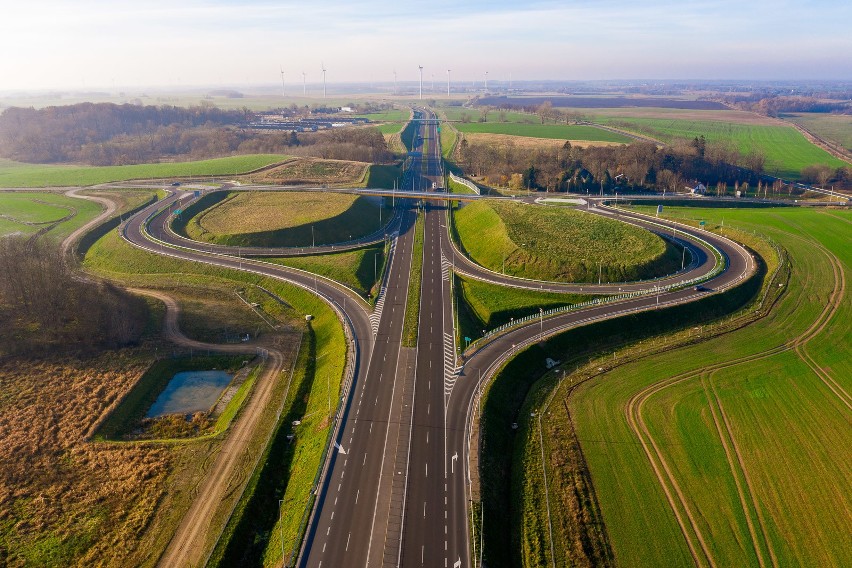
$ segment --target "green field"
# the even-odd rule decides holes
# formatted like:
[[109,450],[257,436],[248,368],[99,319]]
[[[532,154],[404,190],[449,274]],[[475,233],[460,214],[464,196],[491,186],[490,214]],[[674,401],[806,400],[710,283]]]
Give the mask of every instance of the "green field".
[[760,152],[766,156],[765,172],[769,174],[787,178],[798,178],[802,169],[808,165],[825,164],[835,167],[840,167],[848,164],[832,156],[820,148],[812,144],[801,134],[792,127],[768,125],[740,124],[720,121],[644,118],[629,118],[607,119],[603,122],[651,136],[666,142],[672,142],[675,138],[690,139],[703,135],[708,141],[729,144],[742,153]]
[[423,215],[418,214],[414,229],[414,239],[409,284],[407,292],[402,342],[405,347],[416,347],[418,332],[422,274],[423,250],[425,231]]
[[363,297],[375,297],[378,291],[375,286],[381,282],[386,257],[383,243],[352,251],[323,255],[266,259],[271,262],[303,270],[326,277],[341,283],[351,288]]
[[[513,111],[505,111],[493,110],[488,113],[487,118],[488,123],[501,123],[503,122],[512,123],[541,124],[540,118],[536,115]],[[451,121],[462,121],[466,120],[472,123],[478,123],[482,117],[482,111],[478,108],[466,108],[458,106],[448,106],[439,108],[439,114]]]
[[629,144],[631,139],[622,135],[590,126],[576,125],[542,124],[500,123],[490,121],[486,123],[458,123],[454,125],[462,133],[487,133],[538,138],[609,142]]
[[681,268],[681,253],[658,236],[636,227],[569,208],[534,206],[515,203],[491,203],[478,202],[464,205],[454,213],[454,224],[461,245],[474,261],[491,270],[511,275],[534,279],[570,282],[612,282],[636,280],[669,274]]
[[827,141],[836,143],[846,149],[847,151],[852,152],[852,115],[845,115],[818,113],[793,113],[783,115],[784,119],[797,123],[813,133]]
[[401,109],[392,108],[384,111],[372,113],[354,115],[355,117],[366,118],[374,122],[399,122],[401,123],[407,121],[410,115],[410,111],[407,108]]
[[[852,530],[852,477],[846,448],[852,447],[850,420],[852,364],[846,353],[845,341],[852,333],[852,305],[845,287],[852,264],[852,252],[847,245],[852,217],[849,212],[796,209],[739,210],[672,208],[667,213],[694,222],[705,218],[711,228],[738,229],[766,234],[790,253],[790,275],[784,293],[769,314],[740,329],[732,320],[733,331],[695,344],[695,337],[714,331],[710,325],[679,333],[688,346],[674,349],[661,342],[656,354],[608,367],[607,357],[591,362],[592,379],[581,383],[567,399],[572,420],[566,422],[562,390],[548,412],[556,416],[545,422],[544,440],[567,440],[566,423],[574,424],[590,471],[616,563],[628,566],[680,566],[690,564],[726,566],[792,565],[841,566],[852,554],[848,535]],[[527,535],[524,550],[539,558],[547,554],[549,537],[540,524],[538,532]],[[551,483],[559,486],[560,474],[554,468],[564,445],[546,443]],[[569,374],[563,386],[589,375]],[[557,525],[557,549],[565,544]],[[529,455],[541,460],[538,447]],[[541,486],[527,493],[540,495]]]
[[386,123],[375,126],[382,134],[394,134],[399,133],[402,129],[405,123],[399,122],[393,122],[391,123]]
[[176,224],[176,229],[183,229],[188,237],[200,241],[234,246],[287,247],[306,247],[337,243],[360,238],[376,231],[391,218],[392,212],[379,207],[377,199],[354,195],[317,192],[231,192],[225,197],[218,193],[209,194],[184,214],[190,218]]
[[235,175],[255,170],[285,160],[288,156],[267,154],[258,154],[185,162],[96,167],[90,166],[28,164],[0,159],[0,187],[42,187],[87,186],[104,183],[129,180],[144,180],[168,178],[185,178]]

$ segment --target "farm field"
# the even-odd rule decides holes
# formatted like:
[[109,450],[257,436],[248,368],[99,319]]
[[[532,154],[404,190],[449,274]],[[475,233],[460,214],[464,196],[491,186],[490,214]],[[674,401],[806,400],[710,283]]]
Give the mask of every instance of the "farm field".
[[716,121],[642,118],[604,119],[606,124],[648,135],[668,143],[677,138],[691,139],[703,135],[708,141],[726,143],[730,144],[742,153],[761,152],[766,156],[765,170],[768,174],[790,179],[797,179],[802,169],[808,165],[825,164],[835,167],[850,165],[838,159],[811,143],[800,133],[791,127],[780,125],[739,124]]
[[41,231],[53,238],[60,239],[99,214],[102,208],[96,203],[70,197],[57,193],[37,192],[30,193],[20,192],[0,192],[0,236],[15,234],[31,235]]
[[464,133],[486,133],[535,138],[607,142],[628,144],[632,140],[625,136],[590,126],[576,125],[534,124],[489,122],[477,123],[457,123],[455,128]]
[[852,153],[852,115],[842,115],[818,113],[793,113],[783,115],[783,118],[790,121],[798,124],[827,141],[834,142]]
[[237,246],[268,246],[305,247],[341,242],[359,238],[374,232],[390,219],[392,211],[381,211],[376,199],[346,194],[337,194],[317,192],[232,192],[224,199],[188,219],[185,224],[186,235],[195,240]]
[[460,244],[474,261],[491,270],[525,278],[571,282],[614,282],[635,280],[670,274],[681,266],[681,253],[656,235],[635,227],[570,208],[536,207],[512,203],[493,203],[475,202],[464,206],[454,212],[453,219]]
[[91,166],[29,164],[0,159],[0,187],[48,187],[87,186],[117,181],[235,175],[255,170],[285,160],[288,156],[265,154],[256,154],[198,161],[97,167]]
[[[567,404],[592,477],[615,560],[621,566],[679,566],[689,564],[728,566],[842,565],[852,552],[847,536],[852,528],[847,512],[852,506],[852,478],[846,450],[852,443],[849,427],[852,381],[852,365],[845,353],[845,340],[852,332],[852,308],[847,289],[852,253],[845,244],[852,218],[848,211],[789,209],[741,210],[670,208],[666,214],[695,223],[705,218],[710,228],[736,229],[766,235],[789,252],[791,273],[784,292],[770,313],[745,327],[709,339],[606,368],[576,388],[566,401],[564,388],[558,391],[549,412],[559,415],[544,424],[544,440],[566,440],[563,404]],[[527,544],[530,550],[547,550],[547,532]],[[713,329],[710,325],[683,332],[684,337]],[[561,384],[568,386],[575,378],[570,372]]]

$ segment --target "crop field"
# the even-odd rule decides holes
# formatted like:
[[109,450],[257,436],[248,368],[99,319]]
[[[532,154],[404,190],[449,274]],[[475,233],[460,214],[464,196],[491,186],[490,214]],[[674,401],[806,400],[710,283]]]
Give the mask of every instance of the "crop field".
[[589,126],[577,125],[504,123],[489,122],[482,123],[459,123],[455,125],[460,132],[467,133],[488,133],[514,136],[553,139],[610,142],[627,144],[631,142],[630,137]]
[[68,234],[98,214],[102,210],[97,203],[81,200],[55,193],[39,192],[28,193],[18,192],[0,192],[0,235],[20,234],[29,235],[42,231],[52,237],[59,238]]
[[[566,402],[594,484],[616,563],[631,566],[678,566],[690,564],[725,566],[841,566],[852,554],[852,546],[846,536],[852,532],[852,474],[846,449],[852,446],[852,431],[848,428],[852,412],[852,362],[847,355],[845,341],[852,333],[852,306],[847,289],[852,253],[847,244],[852,217],[848,211],[789,209],[739,210],[672,208],[668,214],[690,220],[706,219],[711,228],[737,229],[765,235],[788,251],[790,275],[780,298],[765,317],[714,338],[711,324],[682,332],[694,338],[683,347],[658,350],[657,354],[602,369],[594,378],[579,385],[566,400],[562,390],[549,411],[562,417]],[[564,439],[568,433],[550,428],[548,420],[546,439]],[[709,332],[711,339],[695,342],[694,337]],[[544,550],[547,540],[536,545]]]
[[377,230],[390,219],[392,212],[382,210],[374,199],[346,194],[337,194],[317,192],[232,192],[228,197],[188,220],[185,229],[188,236],[199,241],[242,246],[277,246],[306,247],[347,241],[367,235]]
[[[500,123],[504,122],[534,124],[540,124],[540,119],[537,115],[514,111],[506,111],[492,110],[487,114],[488,123]],[[447,120],[456,121],[469,121],[472,123],[478,123],[482,117],[482,110],[478,108],[466,108],[458,106],[447,106],[439,108],[439,114],[443,115]]]
[[493,271],[527,278],[571,282],[610,282],[627,281],[669,274],[681,267],[680,253],[659,237],[642,229],[573,209],[552,207],[535,207],[513,203],[488,204],[478,201],[461,207],[454,214],[455,227],[462,247],[474,261]]
[[43,187],[86,186],[117,181],[235,175],[255,170],[285,160],[288,156],[278,155],[256,154],[212,159],[199,161],[98,167],[92,166],[54,165],[29,164],[0,159],[0,187]]
[[255,183],[278,184],[324,184],[345,183],[354,184],[365,175],[368,163],[312,158],[298,158],[290,160],[278,166],[247,176],[248,180]]
[[350,287],[363,297],[375,297],[377,291],[376,284],[380,282],[386,258],[383,243],[352,251],[323,255],[265,259],[271,262],[303,270],[329,278]]
[[816,113],[793,113],[784,115],[784,118],[798,124],[827,141],[834,142],[852,153],[852,115],[843,115]]
[[731,123],[718,121],[639,118],[609,119],[607,123],[669,142],[677,138],[691,139],[703,135],[708,141],[725,143],[746,154],[754,151],[763,153],[766,157],[765,171],[770,174],[788,178],[798,178],[802,169],[808,165],[826,164],[837,168],[848,164],[838,159],[811,143],[800,133],[791,127],[780,125],[764,125]]

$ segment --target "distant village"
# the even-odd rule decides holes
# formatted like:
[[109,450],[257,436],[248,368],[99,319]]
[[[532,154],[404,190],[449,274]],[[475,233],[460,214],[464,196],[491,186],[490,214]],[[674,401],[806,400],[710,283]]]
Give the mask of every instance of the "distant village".
[[352,107],[344,106],[342,107],[329,107],[312,109],[307,111],[307,116],[300,116],[292,109],[285,109],[255,114],[254,119],[246,124],[247,128],[258,130],[269,130],[299,132],[313,132],[326,129],[368,124],[370,119],[359,116],[351,116],[355,111]]

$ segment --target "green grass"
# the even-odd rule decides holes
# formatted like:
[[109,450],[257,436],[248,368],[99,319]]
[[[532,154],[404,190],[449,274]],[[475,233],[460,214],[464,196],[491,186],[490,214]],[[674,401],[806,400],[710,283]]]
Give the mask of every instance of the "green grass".
[[94,202],[64,196],[60,194],[43,192],[0,193],[0,236],[17,233],[27,235],[32,234],[64,218],[71,216],[47,232],[50,237],[59,239],[69,234],[99,214],[102,210],[100,205]]
[[425,231],[423,215],[418,213],[414,229],[414,238],[411,267],[406,303],[402,342],[404,347],[415,347],[417,343],[419,321],[420,297],[422,274],[423,251]]
[[512,320],[539,313],[539,308],[546,310],[587,301],[593,297],[585,295],[541,292],[511,288],[484,282],[478,280],[457,275],[454,288],[457,296],[457,300],[460,338],[467,337],[474,339],[481,337],[483,332],[500,326]]
[[670,274],[681,267],[680,252],[659,237],[642,229],[573,209],[508,203],[493,204],[476,202],[464,206],[454,213],[454,223],[461,245],[474,261],[493,271],[526,278],[572,282],[597,282],[600,274],[602,282],[630,281]]
[[622,135],[590,126],[574,125],[507,123],[490,122],[484,123],[457,123],[455,128],[464,133],[487,133],[539,138],[610,142],[629,144],[631,139]]
[[827,141],[833,142],[844,148],[848,151],[852,152],[852,115],[845,115],[818,113],[791,113],[793,114],[782,115],[784,119],[797,123],[813,133]]
[[[848,515],[852,490],[847,459],[835,449],[852,445],[848,409],[802,358],[808,355],[848,392],[852,384],[852,364],[845,352],[844,339],[852,333],[852,306],[847,293],[826,326],[798,353],[790,350],[772,354],[766,351],[803,334],[827,307],[835,285],[830,256],[836,256],[848,279],[852,253],[846,243],[852,216],[849,212],[796,209],[737,210],[671,208],[667,214],[693,220],[706,219],[711,227],[737,228],[767,234],[789,252],[792,262],[786,291],[769,315],[743,328],[700,343],[629,362],[580,385],[568,401],[590,470],[617,562],[622,565],[681,565],[690,562],[688,548],[670,507],[624,414],[629,400],[645,388],[678,375],[692,378],[673,383],[650,395],[639,413],[649,429],[645,439],[653,439],[696,517],[717,565],[756,566],[758,550],[768,562],[770,548],[780,565],[839,565],[852,554],[852,548],[845,536],[852,528]],[[759,357],[711,372],[701,372],[711,365],[763,354]],[[745,471],[750,481],[743,506],[736,486],[746,484]],[[748,528],[748,519],[757,529],[756,545]],[[742,459],[728,457],[731,449],[735,443]],[[549,433],[551,440],[566,436],[558,431]],[[647,538],[651,526],[655,538]]]
[[388,209],[380,212],[377,198],[316,192],[233,192],[224,197],[217,192],[205,196],[186,210],[181,220],[175,223],[175,229],[198,241],[234,246],[277,247],[311,247],[353,240],[373,233],[389,220],[392,214]]
[[85,186],[118,181],[152,179],[234,175],[251,171],[285,160],[288,156],[268,154],[258,154],[185,162],[96,167],[90,166],[29,164],[0,159],[0,187],[38,187]]
[[375,126],[382,134],[395,134],[401,131],[405,123],[399,122],[388,123],[382,124]]
[[[540,119],[537,115],[524,113],[515,111],[501,111],[497,110],[488,112],[488,123],[502,123],[501,112],[505,115],[505,121],[510,123],[531,124],[540,124]],[[444,116],[447,120],[456,121],[461,121],[466,117],[472,123],[478,123],[483,114],[479,108],[472,109],[455,106],[451,107],[447,106],[440,109],[440,114]]]
[[610,119],[605,121],[624,128],[629,128],[643,134],[647,134],[669,143],[677,138],[691,139],[702,135],[709,141],[728,144],[743,153],[760,152],[766,156],[765,172],[787,178],[798,178],[802,169],[808,165],[826,164],[837,168],[848,164],[838,159],[811,143],[800,133],[790,126],[784,126],[741,124],[719,121],[698,121],[694,120],[642,118],[628,118]]
[[351,288],[364,297],[375,297],[378,291],[377,286],[381,281],[386,259],[385,254],[385,248],[383,244],[377,244],[357,250],[323,255],[266,259],[271,262],[300,269],[326,277],[341,283]]
[[458,131],[453,127],[448,124],[441,125],[440,140],[442,152],[442,156],[446,159],[450,158],[455,146],[458,136]]
[[410,113],[408,109],[395,109],[395,108],[379,112],[356,115],[353,116],[357,117],[366,118],[374,122],[397,122],[401,123],[408,120]]
[[394,186],[394,182],[401,183],[401,171],[398,165],[385,165],[371,164],[368,169],[366,179],[366,187],[376,189],[392,189]]

